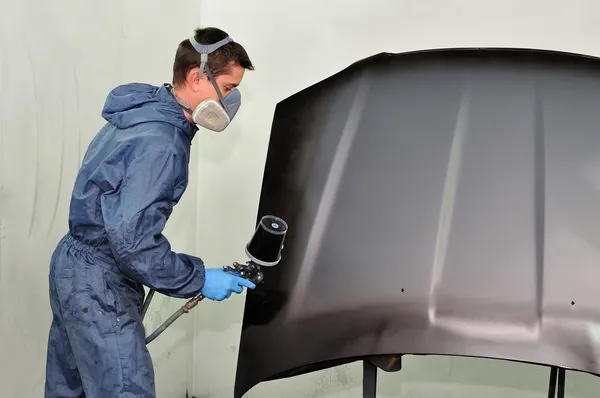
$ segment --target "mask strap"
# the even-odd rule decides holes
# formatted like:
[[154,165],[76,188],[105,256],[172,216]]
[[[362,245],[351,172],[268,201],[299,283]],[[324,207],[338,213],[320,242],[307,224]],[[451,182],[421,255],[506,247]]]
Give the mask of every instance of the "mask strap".
[[197,52],[200,53],[201,59],[200,65],[199,78],[202,78],[205,71],[218,96],[221,103],[225,108],[228,112],[228,108],[224,100],[224,98],[209,68],[207,67],[208,55],[228,43],[233,42],[232,38],[229,36],[215,43],[206,45],[204,44],[199,44],[194,37],[190,38],[189,40],[192,45]]
[[226,104],[222,95],[221,91],[216,83],[215,79],[213,77],[211,70],[207,67],[206,70],[209,80],[213,86],[218,96],[221,103],[227,112],[228,108]]
[[194,37],[188,39],[192,45],[197,52],[201,54],[200,73],[199,77],[202,78],[205,70],[208,59],[208,54],[212,53],[224,45],[234,40],[230,37],[227,37],[215,43],[206,45],[198,43]]
[[193,113],[189,104],[185,102],[176,96],[174,92],[174,88],[173,87],[169,85],[169,91],[172,95],[178,104],[182,107],[184,111],[190,115],[193,115]]
[[[207,73],[209,77],[209,80],[213,86],[218,96],[220,101],[225,109],[228,111],[227,105],[225,102],[220,89],[216,84],[211,71],[207,67]],[[189,115],[194,115],[189,104],[185,102],[175,95],[173,86],[169,86],[169,91],[173,96],[176,101]]]

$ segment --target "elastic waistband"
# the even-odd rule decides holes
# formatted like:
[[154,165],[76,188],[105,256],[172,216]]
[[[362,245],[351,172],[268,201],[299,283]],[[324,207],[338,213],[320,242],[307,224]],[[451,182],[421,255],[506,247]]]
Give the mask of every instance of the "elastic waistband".
[[115,259],[112,253],[107,253],[105,247],[98,247],[92,246],[80,240],[79,240],[69,233],[67,233],[63,238],[63,242],[76,250],[93,256],[105,261],[114,263]]

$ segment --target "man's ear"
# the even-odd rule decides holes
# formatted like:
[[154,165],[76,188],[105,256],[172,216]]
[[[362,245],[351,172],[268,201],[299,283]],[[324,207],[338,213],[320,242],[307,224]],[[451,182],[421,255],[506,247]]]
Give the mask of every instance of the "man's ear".
[[200,72],[199,74],[200,68],[198,67],[194,67],[188,72],[186,82],[187,80],[188,85],[193,91],[197,91],[201,89],[201,85],[203,81],[207,81],[208,80],[208,76],[205,72],[202,77],[201,79],[200,76]]
[[198,88],[200,82],[199,75],[199,67],[194,67],[188,71],[186,78],[186,81],[188,85],[192,90],[196,91]]

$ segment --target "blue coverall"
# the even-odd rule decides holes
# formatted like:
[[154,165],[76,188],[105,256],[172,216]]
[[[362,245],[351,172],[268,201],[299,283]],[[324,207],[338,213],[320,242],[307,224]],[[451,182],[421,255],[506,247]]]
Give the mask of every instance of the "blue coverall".
[[188,121],[166,85],[158,87],[137,83],[115,87],[108,96],[102,114],[108,122],[93,139],[85,155],[75,183],[70,205],[69,232],[62,238],[52,256],[49,275],[50,299],[53,316],[48,342],[45,398],[69,398],[73,397],[106,398],[155,397],[154,370],[145,342],[145,332],[141,317],[141,308],[144,296],[143,284],[170,297],[187,298],[198,294],[204,284],[204,266],[200,258],[173,252],[162,231],[174,205],[179,201],[187,186],[191,141],[198,127]]

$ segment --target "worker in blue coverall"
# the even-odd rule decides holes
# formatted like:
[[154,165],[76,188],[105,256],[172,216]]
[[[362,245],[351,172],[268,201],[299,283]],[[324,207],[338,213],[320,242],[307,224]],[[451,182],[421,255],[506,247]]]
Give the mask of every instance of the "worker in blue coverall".
[[145,286],[171,297],[188,298],[201,294],[211,300],[222,300],[255,286],[252,282],[218,268],[205,268],[200,258],[172,251],[170,243],[162,233],[173,208],[185,191],[189,177],[190,144],[199,127],[220,131],[225,129],[239,108],[241,99],[238,88],[245,71],[255,69],[244,48],[219,28],[196,29],[194,36],[180,43],[175,56],[172,82],[158,87],[137,83],[116,87],[108,95],[102,113],[107,122],[90,144],[75,182],[70,205],[69,231],[59,243],[51,258],[49,277],[51,307],[53,318],[48,339],[45,398],[72,398],[156,397],[153,364],[145,343],[145,332],[141,315]]

